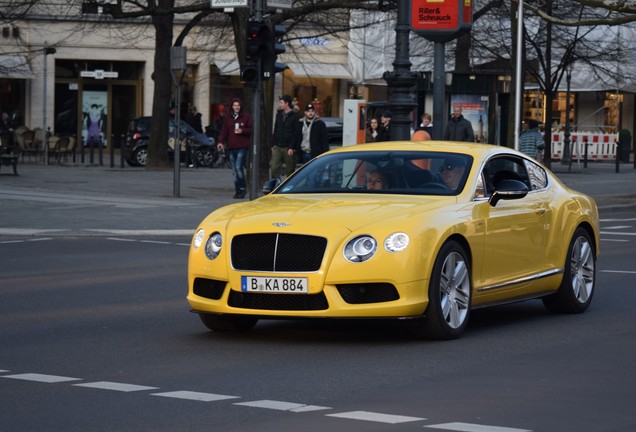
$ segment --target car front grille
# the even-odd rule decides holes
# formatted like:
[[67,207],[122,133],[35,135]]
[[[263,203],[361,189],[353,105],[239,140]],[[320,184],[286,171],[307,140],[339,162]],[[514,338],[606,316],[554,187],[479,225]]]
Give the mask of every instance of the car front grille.
[[231,250],[232,267],[237,270],[276,272],[311,272],[319,269],[323,259],[328,239],[322,237],[305,235],[272,233],[238,235],[232,239]]
[[251,309],[292,311],[315,310],[324,310],[328,309],[328,303],[323,292],[316,294],[273,294],[247,293],[230,291],[228,302],[229,306],[238,308]]

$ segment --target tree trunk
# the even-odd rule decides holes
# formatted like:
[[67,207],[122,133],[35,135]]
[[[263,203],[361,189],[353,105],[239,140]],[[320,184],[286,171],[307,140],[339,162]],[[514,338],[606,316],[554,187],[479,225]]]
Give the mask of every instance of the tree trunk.
[[[167,144],[169,136],[168,126],[169,110],[173,85],[170,66],[170,54],[172,45],[174,16],[172,13],[156,14],[151,17],[155,29],[156,37],[153,78],[154,82],[152,119],[148,149],[147,169],[160,169],[169,168],[171,164],[168,158],[168,148]],[[174,0],[159,0],[158,4],[160,9],[169,10],[174,7]]]

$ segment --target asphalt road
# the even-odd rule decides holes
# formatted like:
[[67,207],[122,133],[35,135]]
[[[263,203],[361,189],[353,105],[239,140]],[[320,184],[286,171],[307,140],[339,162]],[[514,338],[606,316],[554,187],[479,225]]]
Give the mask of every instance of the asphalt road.
[[49,431],[409,431],[434,430],[482,432],[558,431],[559,432],[636,431],[634,366],[636,359],[634,308],[636,301],[634,262],[636,258],[636,212],[602,213],[601,252],[595,298],[587,313],[574,316],[550,315],[538,300],[474,312],[467,332],[461,339],[447,342],[415,341],[402,328],[383,321],[298,321],[260,322],[254,330],[239,334],[209,333],[194,314],[189,313],[186,301],[186,267],[189,236],[97,237],[1,236],[0,246],[0,432]]

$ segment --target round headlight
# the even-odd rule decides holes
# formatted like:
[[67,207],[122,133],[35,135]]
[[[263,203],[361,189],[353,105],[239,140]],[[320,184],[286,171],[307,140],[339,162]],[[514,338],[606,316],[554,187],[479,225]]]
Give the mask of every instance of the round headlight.
[[346,244],[343,252],[346,259],[351,262],[363,262],[371,258],[375,253],[377,249],[377,241],[372,237],[368,235],[362,235],[351,240]]
[[405,250],[409,243],[409,238],[407,234],[402,232],[396,232],[398,233],[393,233],[388,236],[385,241],[384,244],[386,250],[392,252],[399,252]]
[[205,245],[205,253],[208,258],[212,260],[216,258],[219,254],[222,246],[222,237],[220,233],[214,232],[208,239]]
[[195,234],[193,240],[193,246],[195,249],[200,247],[203,242],[205,234],[205,232],[203,229],[199,229]]

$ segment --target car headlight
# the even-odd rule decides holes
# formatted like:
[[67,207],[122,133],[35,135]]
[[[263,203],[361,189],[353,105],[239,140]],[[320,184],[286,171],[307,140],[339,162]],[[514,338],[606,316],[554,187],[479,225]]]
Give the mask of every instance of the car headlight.
[[203,242],[205,234],[205,232],[203,229],[199,229],[195,234],[193,240],[193,246],[196,250],[200,247]]
[[208,239],[205,245],[205,253],[208,258],[212,260],[216,258],[219,254],[221,249],[222,243],[222,237],[220,233],[214,232]]
[[377,241],[372,236],[366,235],[362,235],[351,240],[344,246],[344,255],[347,260],[354,263],[363,262],[371,258],[377,250]]
[[387,251],[394,252],[399,252],[405,250],[409,243],[409,237],[406,233],[400,232],[390,234],[385,240],[384,246]]

